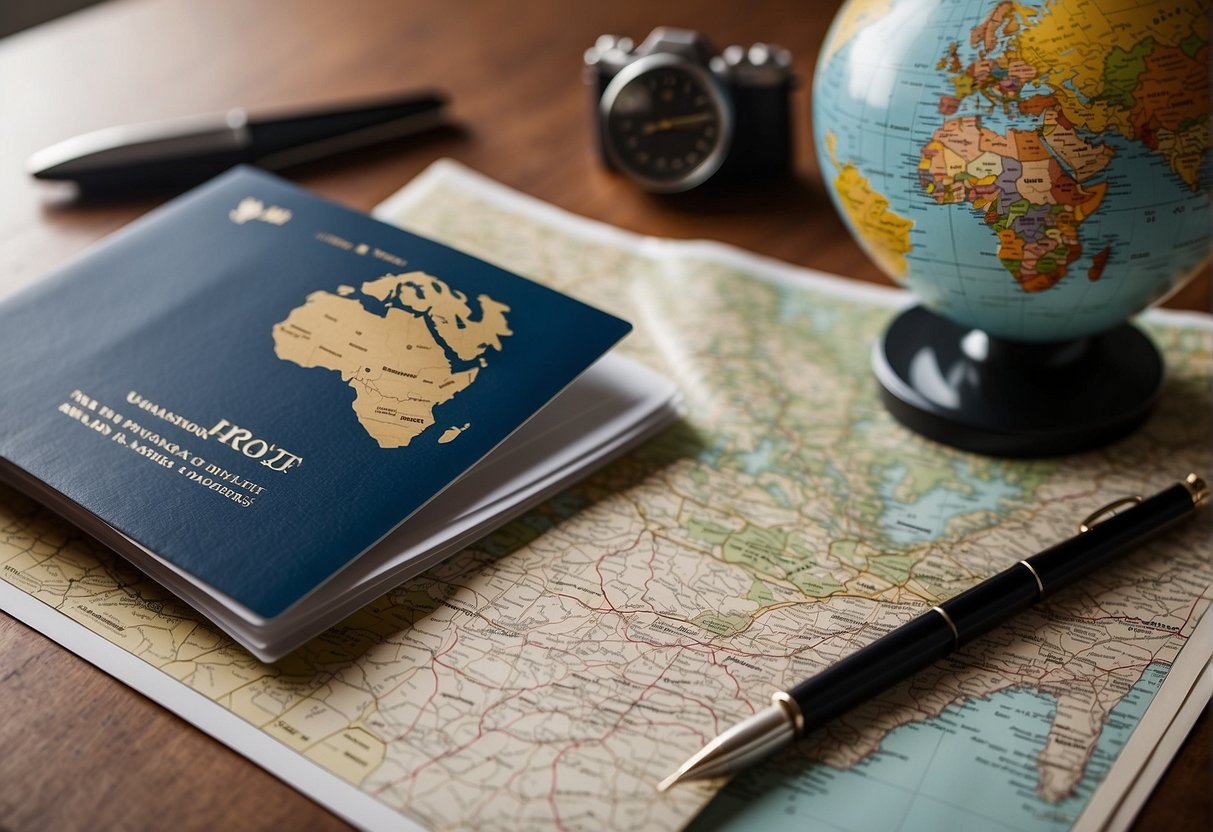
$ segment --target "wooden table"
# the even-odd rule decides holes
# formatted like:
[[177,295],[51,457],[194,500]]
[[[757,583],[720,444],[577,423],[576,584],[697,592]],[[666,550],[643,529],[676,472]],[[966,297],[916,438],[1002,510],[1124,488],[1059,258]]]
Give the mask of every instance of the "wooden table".
[[[440,156],[451,156],[505,183],[580,214],[653,235],[718,239],[792,262],[877,283],[888,282],[853,243],[826,197],[810,145],[808,78],[835,3],[753,0],[743,3],[629,0],[579,4],[547,0],[514,3],[462,0],[114,0],[65,19],[0,41],[0,278],[7,288],[31,281],[152,206],[155,200],[73,206],[26,177],[23,165],[28,154],[60,139],[103,126],[243,107],[280,107],[433,86],[449,91],[462,131],[383,147],[297,169],[289,175],[317,193],[369,210]],[[345,824],[247,761],[19,623],[0,614],[0,829],[145,828],[345,828]],[[697,26],[718,43],[772,40],[791,49],[804,82],[796,94],[797,178],[772,196],[663,199],[645,195],[600,168],[591,149],[587,93],[581,82],[581,53],[603,31],[640,37],[659,24]],[[1207,711],[1140,819],[1138,828],[1209,829],[1209,728]],[[1208,310],[1208,270],[1169,304]]]

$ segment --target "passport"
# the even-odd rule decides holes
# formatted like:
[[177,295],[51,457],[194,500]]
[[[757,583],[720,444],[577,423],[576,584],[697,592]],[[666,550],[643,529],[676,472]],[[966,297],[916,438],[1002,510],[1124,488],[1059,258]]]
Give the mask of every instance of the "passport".
[[[265,658],[318,627],[302,602],[476,466],[569,386],[630,330],[627,322],[467,254],[332,203],[256,169],[241,166],[150,213],[0,306],[0,474],[138,564]],[[446,504],[447,517],[429,515],[418,555],[443,550],[445,524],[464,538],[523,502],[508,498],[513,486],[536,498],[513,478],[553,451],[544,434],[576,441],[583,406],[567,401],[556,421],[531,434],[496,488],[508,499],[470,521],[464,516],[476,489],[461,481],[461,505]],[[631,399],[619,392],[646,371],[617,365],[597,382],[598,402],[628,400],[611,418],[614,432],[637,440],[670,418],[671,387],[646,375]],[[248,634],[292,618],[312,624],[261,638]],[[341,582],[347,595],[362,582],[357,575]],[[546,468],[547,483],[561,479]]]

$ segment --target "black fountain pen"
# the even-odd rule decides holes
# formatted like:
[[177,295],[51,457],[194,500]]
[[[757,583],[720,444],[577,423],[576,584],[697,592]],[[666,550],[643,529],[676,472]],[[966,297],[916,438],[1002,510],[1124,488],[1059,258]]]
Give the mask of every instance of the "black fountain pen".
[[1208,485],[1193,473],[1186,479],[1149,498],[1131,497],[1115,501],[1084,520],[1078,535],[1018,563],[910,621],[788,691],[773,693],[772,705],[719,735],[657,786],[660,792],[683,780],[715,778],[738,771],[777,750],[988,631],[996,625],[1116,558],[1173,522],[1193,513],[1209,497]]
[[35,153],[27,162],[30,174],[39,179],[74,181],[84,193],[176,187],[196,184],[240,163],[252,163],[271,171],[376,143],[409,136],[440,126],[447,98],[441,92],[425,90],[395,96],[286,113],[253,115],[240,108],[219,114],[108,128],[71,138]]

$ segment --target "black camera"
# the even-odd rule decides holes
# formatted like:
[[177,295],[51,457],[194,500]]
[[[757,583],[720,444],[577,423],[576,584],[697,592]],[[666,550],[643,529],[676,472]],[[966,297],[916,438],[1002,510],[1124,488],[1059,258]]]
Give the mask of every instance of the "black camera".
[[718,55],[703,34],[690,30],[659,26],[637,47],[626,37],[603,35],[585,54],[585,79],[591,88],[599,153],[606,166],[623,172],[647,189],[662,192],[686,191],[709,181],[743,182],[786,174],[791,164],[790,94],[795,84],[789,51],[773,45],[730,46]]

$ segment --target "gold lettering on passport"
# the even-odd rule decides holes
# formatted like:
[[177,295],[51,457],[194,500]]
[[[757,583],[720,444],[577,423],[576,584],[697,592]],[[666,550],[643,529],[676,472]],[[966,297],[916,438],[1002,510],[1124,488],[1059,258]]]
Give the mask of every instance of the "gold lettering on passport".
[[283,472],[303,462],[302,457],[291,453],[280,447],[263,439],[255,437],[251,431],[234,424],[222,418],[217,424],[208,431],[208,438],[215,438],[221,443],[251,459],[259,460],[260,464],[274,471]]

